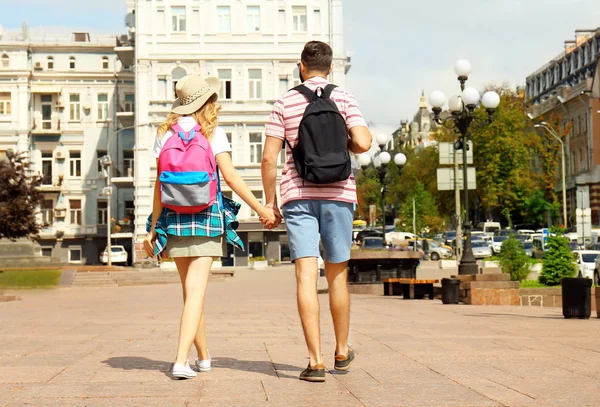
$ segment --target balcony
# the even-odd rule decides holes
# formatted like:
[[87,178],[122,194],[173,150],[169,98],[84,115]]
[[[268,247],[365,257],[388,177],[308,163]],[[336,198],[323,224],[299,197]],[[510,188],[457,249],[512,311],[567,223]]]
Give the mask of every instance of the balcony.
[[61,124],[60,120],[56,119],[47,120],[39,119],[34,119],[33,126],[31,132],[32,135],[38,135],[53,136],[60,135],[64,132],[61,129]]
[[119,105],[118,110],[116,114],[118,120],[123,127],[130,127],[134,125],[135,121],[134,105],[133,102],[129,103],[129,102],[124,105]]
[[129,39],[127,35],[123,35],[119,37],[118,36],[116,41],[116,45],[114,49],[123,66],[130,66],[134,65],[135,57],[135,53],[134,44],[133,40]]
[[114,171],[112,181],[115,185],[122,187],[134,187],[134,158],[125,158],[122,164],[114,168]]

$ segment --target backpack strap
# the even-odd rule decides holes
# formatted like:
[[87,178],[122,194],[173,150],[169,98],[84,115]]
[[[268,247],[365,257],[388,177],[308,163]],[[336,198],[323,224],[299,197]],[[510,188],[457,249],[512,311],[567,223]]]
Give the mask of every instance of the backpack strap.
[[322,98],[326,100],[330,99],[332,92],[337,86],[333,84],[329,84],[322,90],[321,97]]
[[302,94],[307,98],[309,102],[311,102],[317,99],[317,96],[315,92],[314,92],[304,85],[299,85],[292,89]]
[[177,123],[175,123],[172,127],[172,131],[177,134],[178,134],[181,139],[186,142],[188,142],[194,139],[195,133],[195,132],[200,131],[201,127],[198,123],[188,132],[184,131],[182,127]]

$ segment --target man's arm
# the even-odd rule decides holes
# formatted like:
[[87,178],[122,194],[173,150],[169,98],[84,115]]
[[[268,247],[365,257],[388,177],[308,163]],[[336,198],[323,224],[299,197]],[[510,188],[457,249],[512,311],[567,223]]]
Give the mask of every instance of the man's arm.
[[371,148],[372,144],[372,136],[367,127],[363,126],[355,126],[349,129],[350,137],[348,144],[349,150],[353,153],[358,154],[366,152]]
[[264,148],[261,169],[264,193],[265,193],[266,205],[274,205],[271,207],[277,207],[276,190],[277,166],[277,161],[283,145],[283,140],[279,138],[267,135]]

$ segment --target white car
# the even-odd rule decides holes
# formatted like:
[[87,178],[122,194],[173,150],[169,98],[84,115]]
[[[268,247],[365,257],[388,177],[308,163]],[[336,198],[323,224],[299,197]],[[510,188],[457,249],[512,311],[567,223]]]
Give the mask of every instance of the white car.
[[[116,245],[111,247],[111,263],[127,263],[128,259],[128,254],[124,246]],[[100,262],[104,264],[108,264],[108,256],[107,249],[106,247],[100,255]]]
[[503,242],[508,239],[508,236],[495,236],[492,238],[491,247],[492,251],[494,255],[496,255],[500,253]]
[[600,255],[600,251],[590,250],[577,250],[573,252],[577,264],[578,272],[578,277],[588,278],[593,279],[596,265],[596,261],[599,255]]
[[491,257],[492,255],[492,251],[489,245],[485,242],[481,240],[475,240],[477,241],[472,241],[472,250],[473,254],[476,259]]

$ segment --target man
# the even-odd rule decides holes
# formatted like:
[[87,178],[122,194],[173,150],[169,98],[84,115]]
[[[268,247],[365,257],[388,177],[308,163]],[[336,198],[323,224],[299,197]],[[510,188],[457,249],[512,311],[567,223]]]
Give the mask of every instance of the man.
[[[308,367],[300,374],[300,379],[313,382],[325,381],[325,370],[320,343],[319,305],[316,287],[318,273],[319,241],[323,244],[326,276],[329,287],[329,298],[336,339],[334,366],[336,370],[348,370],[355,356],[353,350],[348,347],[350,299],[347,283],[347,265],[350,255],[354,206],[357,201],[355,180],[351,173],[348,179],[328,184],[314,184],[301,177],[295,167],[293,155],[288,147],[280,186],[283,208],[292,260],[296,270],[298,307],[310,359]],[[284,142],[293,148],[297,146],[299,126],[309,102],[306,96],[293,89],[283,95],[274,105],[266,131],[266,140],[263,154],[262,167],[263,186],[268,207],[273,208],[279,214],[276,192],[277,161]],[[342,129],[342,137],[346,134],[348,151],[356,154],[368,151],[372,143],[372,138],[354,97],[345,91],[335,87],[330,96],[345,121],[347,132]],[[313,92],[319,88],[323,89],[329,84],[327,77],[331,71],[332,61],[332,50],[328,44],[312,40],[305,45],[298,67],[303,84]],[[328,134],[314,136],[326,138]]]

